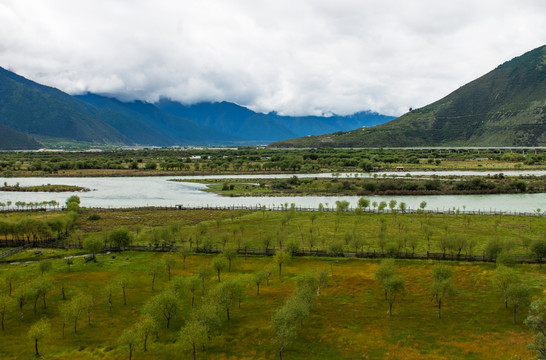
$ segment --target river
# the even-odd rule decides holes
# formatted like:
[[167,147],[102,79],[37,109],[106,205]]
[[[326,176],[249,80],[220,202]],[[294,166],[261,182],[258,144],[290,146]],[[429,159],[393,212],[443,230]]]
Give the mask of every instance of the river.
[[[322,203],[324,207],[334,208],[336,200],[348,200],[353,208],[357,203],[359,196],[332,196],[280,197],[226,197],[202,191],[205,185],[188,182],[173,182],[169,179],[220,179],[228,176],[220,175],[218,176],[171,176],[149,177],[122,177],[28,178],[0,178],[1,183],[7,182],[10,186],[18,183],[22,186],[49,184],[72,185],[88,188],[90,192],[62,193],[28,192],[0,192],[0,202],[38,202],[56,200],[63,205],[68,197],[75,194],[79,196],[83,207],[121,208],[149,206],[166,207],[180,205],[189,207],[212,206],[276,206],[287,203],[295,203],[297,207],[317,208]],[[369,196],[370,201],[389,201],[393,199],[407,204],[408,209],[417,209],[422,201],[426,201],[428,210],[441,210],[456,209],[468,211],[536,212],[537,209],[546,210],[546,193],[536,194],[455,195],[383,196]],[[333,174],[284,174],[282,175],[249,175],[229,176],[229,178],[287,178],[295,175],[299,177],[329,177]],[[435,175],[444,176],[476,175],[485,173],[457,172],[412,172],[411,176],[428,176]],[[512,175],[519,174],[545,176],[546,171],[537,171],[533,172],[516,172]],[[354,174],[335,174],[340,177],[355,176]],[[387,175],[402,175],[399,173],[388,173]],[[356,176],[366,176],[360,173]]]

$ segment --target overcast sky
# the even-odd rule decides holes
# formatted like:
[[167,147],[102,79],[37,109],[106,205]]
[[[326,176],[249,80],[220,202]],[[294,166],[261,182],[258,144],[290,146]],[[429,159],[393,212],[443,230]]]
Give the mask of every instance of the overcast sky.
[[125,100],[137,99],[154,101],[163,95],[187,104],[202,101],[231,101],[262,112],[276,111],[290,115],[333,113],[346,114],[368,109],[386,114],[398,115],[436,100],[512,58],[546,43],[546,0],[540,0],[283,0],[116,0],[0,0],[0,65],[38,82],[72,93],[91,92],[114,95]]

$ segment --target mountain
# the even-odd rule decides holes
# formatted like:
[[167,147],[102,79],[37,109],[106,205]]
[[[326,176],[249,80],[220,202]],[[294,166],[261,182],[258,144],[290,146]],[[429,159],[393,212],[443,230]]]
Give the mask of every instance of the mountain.
[[178,102],[167,99],[161,99],[155,105],[164,111],[176,116],[187,118],[206,126],[211,127],[226,133],[239,136],[245,139],[249,142],[258,143],[268,142],[301,136],[322,134],[328,132],[347,130],[362,126],[371,126],[387,122],[394,118],[370,112],[362,112],[347,116],[334,115],[329,117],[309,116],[299,117],[281,116],[273,112],[268,114],[258,113],[239,105],[227,102],[208,103],[204,102],[191,105],[184,105]]
[[327,117],[309,116],[299,117],[281,116],[276,113],[262,114],[229,102],[202,103],[186,106],[174,101],[163,99],[155,104],[140,101],[124,102],[111,97],[88,93],[83,95],[71,96],[57,89],[39,84],[0,67],[0,125],[4,126],[3,138],[7,138],[9,128],[10,142],[0,142],[0,148],[35,148],[40,146],[32,137],[45,143],[80,142],[96,145],[133,145],[156,146],[191,145],[247,145],[260,144],[307,135],[344,130],[386,122],[393,118],[374,113],[364,112],[348,116],[335,115]]
[[[172,115],[162,110],[153,104],[141,101],[126,102],[122,102],[116,99],[95,94],[88,94],[84,95],[77,95],[76,98],[84,101],[105,113],[115,114],[119,117],[120,115],[127,119],[131,119],[133,122],[123,126],[108,122],[139,144],[149,144],[159,146],[184,145],[211,145],[232,144],[243,140],[242,138],[234,135],[225,134],[220,130],[202,125],[194,121],[181,117]],[[136,131],[136,134],[128,134],[135,129],[129,128],[135,124],[141,127],[146,127],[146,131]],[[151,138],[153,135],[153,142]]]
[[85,103],[57,89],[38,84],[4,69],[0,67],[0,123],[16,131],[29,135],[47,138],[62,139],[92,143],[131,144],[132,142],[115,129],[93,115],[94,109]]
[[38,149],[42,146],[34,139],[30,137],[25,134],[18,132],[4,125],[0,124],[0,142],[2,150],[27,150]]
[[465,85],[443,98],[427,106],[412,111],[388,123],[371,128],[362,128],[343,133],[307,137],[269,144],[273,147],[396,147],[431,146],[546,146],[546,46],[542,46],[504,63],[485,75]]

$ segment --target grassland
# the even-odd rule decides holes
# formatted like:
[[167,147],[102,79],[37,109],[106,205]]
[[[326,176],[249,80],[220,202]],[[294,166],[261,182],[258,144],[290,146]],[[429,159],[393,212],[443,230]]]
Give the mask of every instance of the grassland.
[[[199,247],[207,246],[211,249],[221,249],[225,246],[256,248],[264,249],[267,241],[269,249],[277,248],[281,245],[294,247],[300,250],[318,250],[328,251],[333,244],[339,244],[347,251],[355,251],[355,238],[360,241],[358,251],[382,253],[393,247],[403,253],[423,254],[443,251],[441,240],[447,237],[468,239],[460,254],[482,255],[489,243],[500,242],[510,248],[510,253],[519,256],[529,256],[529,244],[546,235],[546,218],[534,217],[467,215],[462,212],[458,215],[436,214],[408,214],[336,212],[262,211],[257,212],[214,210],[121,210],[84,212],[75,223],[79,232],[68,240],[78,241],[77,237],[104,236],[105,232],[123,225],[133,232],[133,243],[155,247],[165,243],[188,247],[191,239],[194,248],[199,237]],[[99,220],[91,220],[93,214],[98,215]],[[448,257],[451,250],[445,249]],[[452,249],[456,254],[458,250]]]
[[[221,323],[204,351],[198,350],[197,359],[276,359],[279,347],[271,323],[272,315],[295,290],[298,275],[313,271],[328,270],[328,282],[312,305],[309,316],[298,326],[297,335],[284,352],[284,359],[528,359],[535,355],[527,347],[533,335],[522,322],[528,310],[526,305],[519,309],[516,324],[512,324],[512,311],[504,308],[503,295],[490,284],[496,267],[494,263],[451,261],[445,263],[453,269],[456,294],[444,302],[441,319],[437,319],[436,306],[430,295],[431,271],[438,261],[396,259],[397,270],[404,278],[406,292],[394,303],[394,313],[390,317],[381,286],[373,279],[380,259],[361,259],[353,257],[333,257],[295,256],[283,265],[282,278],[278,275],[273,256],[244,256],[244,248],[263,248],[267,238],[270,248],[294,249],[295,243],[300,250],[321,249],[331,251],[332,245],[339,244],[345,250],[354,250],[355,239],[362,239],[360,251],[376,251],[377,255],[395,245],[402,254],[408,244],[402,240],[416,239],[415,253],[442,252],[441,239],[447,237],[468,239],[462,253],[482,254],[491,242],[498,242],[512,255],[527,256],[529,243],[546,235],[546,220],[542,217],[484,216],[426,214],[396,214],[340,212],[296,212],[287,207],[286,211],[257,211],[126,209],[95,211],[82,210],[67,238],[66,243],[84,243],[87,238],[108,239],[108,232],[123,226],[130,231],[134,243],[165,250],[172,246],[217,249],[232,247],[241,249],[230,272],[222,271],[222,282],[240,276],[246,281],[241,308],[232,308],[230,321],[221,312]],[[182,252],[129,251],[98,254],[98,263],[84,261],[85,250],[29,249],[1,260],[0,279],[8,273],[17,272],[14,291],[40,277],[50,278],[52,286],[47,295],[47,309],[38,302],[37,313],[33,312],[33,299],[28,299],[20,320],[18,309],[11,307],[7,312],[4,332],[0,332],[0,359],[34,359],[33,341],[26,336],[29,328],[41,318],[46,317],[51,325],[51,334],[40,342],[40,352],[47,359],[128,359],[128,349],[118,343],[119,334],[139,321],[146,303],[154,296],[168,289],[178,275],[187,278],[210,266],[216,254],[190,254],[183,263]],[[133,354],[133,359],[192,359],[191,348],[180,341],[179,331],[192,316],[191,296],[187,288],[177,299],[178,313],[167,330],[162,324],[156,335],[151,336],[145,353],[140,339]],[[85,312],[80,315],[77,333],[68,324],[63,338],[60,307],[80,293],[88,294],[94,299],[89,324]],[[546,268],[534,263],[512,267],[530,287],[534,298],[546,295]],[[131,280],[127,293],[127,305],[123,305],[121,286],[116,287],[113,296],[113,310],[110,314],[105,290],[121,274],[128,274]],[[170,282],[163,267],[152,291],[150,269],[155,262],[174,257],[173,278]],[[205,276],[205,293],[196,292],[196,307],[200,306],[218,285],[215,272]],[[252,275],[264,268],[273,269],[269,285],[262,284],[258,297]],[[61,217],[65,214],[29,213],[23,216],[39,219]],[[16,223],[22,218],[19,213],[2,214],[2,221]],[[52,268],[40,276],[40,264],[51,260]],[[0,296],[7,293],[8,285],[1,281]],[[69,271],[65,256],[75,256]],[[61,300],[63,286],[68,300]]]
[[[405,279],[406,292],[395,305],[393,316],[389,316],[381,288],[372,278],[379,262],[370,260],[296,258],[284,266],[283,277],[273,276],[269,286],[263,286],[258,298],[254,284],[248,282],[241,308],[233,310],[231,320],[223,318],[218,335],[214,336],[204,352],[198,351],[198,359],[277,359],[277,346],[270,324],[272,314],[294,290],[296,275],[310,270],[323,269],[332,270],[328,283],[314,303],[310,315],[299,328],[295,341],[286,348],[284,359],[461,359],[529,359],[534,355],[526,347],[533,336],[522,323],[526,308],[521,308],[518,323],[513,326],[510,311],[504,308],[502,296],[491,287],[490,280],[495,267],[491,264],[452,263],[455,284],[458,294],[445,302],[442,320],[437,318],[435,306],[428,291],[430,274],[434,262],[400,261],[396,265]],[[99,256],[100,262],[96,263],[76,259],[69,273],[64,260],[55,260],[51,271],[45,274],[53,280],[46,310],[40,304],[34,316],[31,303],[25,306],[23,322],[19,318],[18,310],[8,314],[1,337],[0,358],[33,359],[33,342],[25,336],[31,324],[46,316],[52,325],[51,335],[39,344],[46,359],[128,359],[128,350],[118,345],[117,340],[122,331],[136,322],[146,300],[168,287],[169,282],[164,275],[157,281],[155,292],[150,289],[151,278],[145,270],[151,261],[167,255],[143,252],[120,254]],[[134,354],[135,359],[191,359],[191,349],[178,342],[178,331],[190,316],[191,308],[189,295],[180,298],[180,312],[169,329],[161,328],[156,339],[153,335],[145,354],[139,342]],[[62,302],[61,285],[66,287],[67,301],[78,292],[90,293],[97,299],[91,313],[91,324],[82,314],[77,334],[68,326],[64,339],[61,334],[62,322],[58,310]],[[121,271],[129,271],[132,281],[127,297],[127,306],[123,305],[120,288],[113,296],[113,313],[109,314],[104,287]],[[270,257],[251,257],[245,260],[241,257],[235,261],[232,272],[223,276],[223,281],[240,274],[247,277],[272,262]],[[545,271],[533,265],[515,267],[530,282],[537,296],[546,286]],[[179,258],[173,272],[178,276],[187,276],[196,272],[200,265],[210,263],[212,255],[194,255],[187,259],[184,269]],[[38,263],[23,265],[3,265],[0,269],[5,272],[7,267],[19,271],[22,276],[15,285],[39,276]],[[212,275],[206,282],[205,288],[209,291],[218,283]],[[203,296],[198,291],[197,305]]]

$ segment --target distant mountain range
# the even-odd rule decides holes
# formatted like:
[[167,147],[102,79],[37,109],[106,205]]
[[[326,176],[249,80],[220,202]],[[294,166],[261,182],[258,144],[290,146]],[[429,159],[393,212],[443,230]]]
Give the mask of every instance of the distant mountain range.
[[435,146],[546,146],[546,46],[542,46],[499,66],[494,70],[458,89],[442,99],[422,108],[414,110],[390,122],[375,127],[358,129],[342,133],[314,136],[273,143],[272,147],[388,147]]
[[38,143],[56,144],[66,142],[82,142],[91,145],[130,145],[157,146],[190,145],[245,145],[262,144],[290,138],[352,129],[357,127],[378,125],[394,118],[370,112],[363,112],[348,116],[319,117],[315,116],[299,117],[280,116],[276,113],[262,114],[232,103],[201,103],[187,106],[165,98],[154,104],[141,101],[123,102],[116,99],[95,94],[72,96],[54,88],[41,85],[0,67],[0,149],[34,149],[42,146]]

